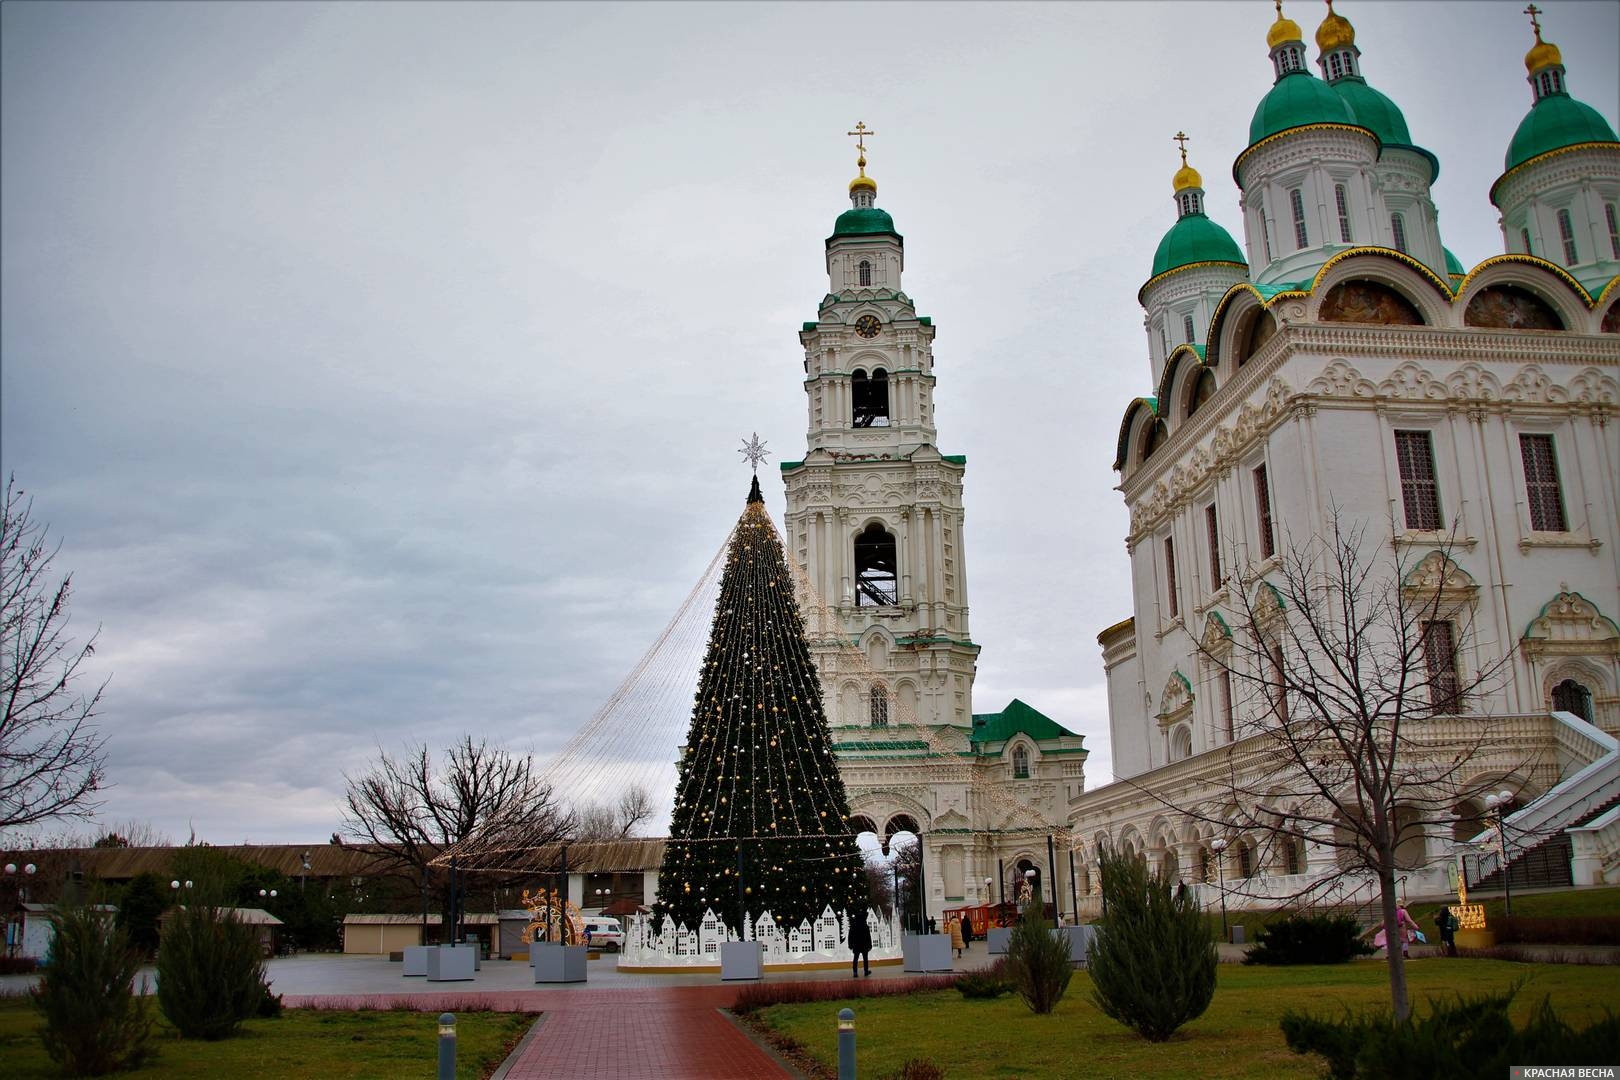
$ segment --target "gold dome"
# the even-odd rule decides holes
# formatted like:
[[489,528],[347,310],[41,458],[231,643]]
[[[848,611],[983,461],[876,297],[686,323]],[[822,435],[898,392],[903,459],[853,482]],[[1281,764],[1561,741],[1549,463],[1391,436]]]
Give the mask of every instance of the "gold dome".
[[1189,189],[1203,189],[1202,180],[1199,172],[1184,161],[1182,166],[1173,176],[1173,192],[1178,194]]
[[1355,35],[1353,27],[1348,20],[1334,12],[1330,1],[1328,5],[1329,13],[1316,31],[1315,38],[1318,48],[1324,53],[1355,45]]
[[852,195],[855,191],[864,189],[871,192],[875,195],[877,191],[877,185],[874,179],[865,175],[864,172],[851,181],[849,185],[849,191]]
[[1303,42],[1303,34],[1298,24],[1282,15],[1282,7],[1281,0],[1276,0],[1277,18],[1268,32],[1267,37],[1268,49],[1274,49],[1286,42],[1296,41]]
[[1532,74],[1541,69],[1553,65],[1562,66],[1561,52],[1556,45],[1542,41],[1538,34],[1536,44],[1526,53],[1525,60],[1526,71]]

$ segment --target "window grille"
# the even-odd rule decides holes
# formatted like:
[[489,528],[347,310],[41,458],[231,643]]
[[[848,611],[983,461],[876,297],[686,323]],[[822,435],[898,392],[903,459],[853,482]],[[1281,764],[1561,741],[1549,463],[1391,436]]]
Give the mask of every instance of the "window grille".
[[1220,557],[1217,509],[1213,504],[1205,509],[1206,524],[1209,548],[1208,554],[1211,576],[1210,591],[1220,588],[1222,578]]
[[1398,470],[1400,477],[1406,528],[1413,530],[1437,530],[1441,528],[1441,513],[1431,436],[1428,431],[1395,431]]
[[1527,229],[1520,229],[1523,252],[1526,254],[1533,254],[1531,246],[1530,235]]
[[1351,222],[1348,209],[1346,187],[1342,184],[1336,184],[1335,189],[1335,199],[1342,242],[1347,244],[1352,243],[1352,235]]
[[887,692],[882,686],[872,686],[869,696],[870,712],[870,722],[872,727],[887,727],[889,720],[889,704]]
[[1567,528],[1556,459],[1553,436],[1548,434],[1520,434],[1522,460],[1532,529],[1539,531],[1564,532]]
[[1435,713],[1451,715],[1460,711],[1456,648],[1453,624],[1449,620],[1426,621],[1422,625],[1422,650],[1428,678],[1431,707]]
[[1301,250],[1307,246],[1308,240],[1302,194],[1301,189],[1291,189],[1290,194],[1290,201],[1292,210],[1296,248]]
[[1254,469],[1254,483],[1258,515],[1260,550],[1262,559],[1271,557],[1275,554],[1273,523],[1266,466],[1262,464]]
[[1572,222],[1570,213],[1568,209],[1559,209],[1556,214],[1563,246],[1566,264],[1572,266],[1578,264],[1578,254]]
[[1569,712],[1590,723],[1593,721],[1592,696],[1590,689],[1573,679],[1565,679],[1554,687],[1552,693],[1552,709],[1556,711]]
[[1026,747],[1020,745],[1014,748],[1013,757],[1013,774],[1015,779],[1028,779],[1030,775],[1029,755]]
[[1268,263],[1273,260],[1272,248],[1269,233],[1269,224],[1262,208],[1260,215],[1260,220],[1265,258]]
[[1399,252],[1406,253],[1408,249],[1403,214],[1395,213],[1391,215],[1392,246]]
[[1617,210],[1614,203],[1605,204],[1605,214],[1611,247],[1611,253],[1614,259],[1620,260],[1620,222],[1617,222]]
[[1232,741],[1234,734],[1234,715],[1235,711],[1233,682],[1230,670],[1223,666],[1219,672],[1222,733],[1226,742]]
[[858,277],[860,286],[870,286],[872,283],[872,266],[870,262],[863,260],[858,265]]
[[1171,618],[1179,617],[1179,603],[1174,545],[1173,538],[1167,536],[1164,540],[1164,552],[1166,567],[1166,578],[1168,593],[1168,610]]
[[1192,315],[1188,314],[1183,316],[1183,328],[1186,342],[1190,344],[1195,342],[1194,321]]

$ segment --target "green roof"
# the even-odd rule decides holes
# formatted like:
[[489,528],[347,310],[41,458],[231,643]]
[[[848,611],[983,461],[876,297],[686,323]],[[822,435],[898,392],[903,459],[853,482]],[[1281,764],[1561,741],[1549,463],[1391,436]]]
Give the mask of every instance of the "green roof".
[[1150,278],[1176,268],[1203,262],[1229,262],[1247,265],[1244,254],[1229,233],[1221,226],[1202,214],[1190,214],[1180,218],[1165,234],[1155,253]]
[[1438,177],[1439,165],[1433,154],[1413,144],[1404,116],[1392,100],[1357,76],[1346,76],[1328,84],[1350,107],[1355,117],[1355,122],[1371,130],[1379,139],[1385,148],[1408,149],[1425,156],[1431,164],[1431,183]]
[[848,209],[837,218],[832,238],[843,236],[862,235],[889,234],[901,239],[900,235],[895,230],[893,220],[887,212],[875,207]]
[[1588,142],[1620,142],[1611,126],[1596,110],[1564,93],[1543,95],[1522,120],[1510,143],[1505,159],[1504,172],[1509,171],[1537,156],[1565,147]]
[[1331,86],[1303,71],[1295,71],[1281,77],[1258,105],[1251,121],[1250,144],[1255,144],[1270,136],[1295,127],[1318,123],[1358,124],[1357,118],[1351,106]]
[[1443,247],[1443,253],[1448,276],[1466,276],[1467,270],[1455,254],[1448,248]]
[[818,329],[819,323],[815,322],[807,322],[802,323],[802,330],[807,332],[810,331],[814,331]]
[[975,743],[1002,742],[1021,732],[1038,741],[1078,736],[1015,697],[1000,713],[974,714],[971,741]]

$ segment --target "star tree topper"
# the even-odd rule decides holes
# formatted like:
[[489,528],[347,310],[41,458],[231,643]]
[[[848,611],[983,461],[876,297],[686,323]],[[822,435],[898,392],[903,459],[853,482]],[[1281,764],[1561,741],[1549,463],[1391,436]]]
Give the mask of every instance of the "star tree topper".
[[768,444],[760,440],[756,431],[749,440],[742,440],[743,446],[738,452],[751,465],[754,475],[757,476],[758,465],[770,455],[767,448]]

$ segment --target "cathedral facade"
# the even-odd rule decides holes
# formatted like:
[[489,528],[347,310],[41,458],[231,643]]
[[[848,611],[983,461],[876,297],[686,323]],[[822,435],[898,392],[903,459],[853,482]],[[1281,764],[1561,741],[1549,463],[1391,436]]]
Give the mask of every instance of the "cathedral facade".
[[1183,155],[1171,187],[1176,212],[1139,294],[1147,335],[1148,391],[1124,410],[1114,464],[1128,508],[1132,615],[1101,632],[1116,782],[1070,798],[1068,815],[1082,864],[1103,844],[1144,853],[1155,867],[1237,905],[1301,896],[1343,863],[1325,828],[1296,844],[1263,835],[1254,806],[1231,806],[1234,791],[1264,791],[1277,765],[1260,730],[1287,707],[1258,707],[1233,685],[1233,651],[1270,658],[1254,648],[1291,544],[1330,533],[1336,519],[1362,528],[1367,560],[1409,576],[1374,584],[1439,597],[1417,656],[1426,694],[1450,696],[1425,700],[1438,735],[1424,753],[1456,757],[1453,804],[1405,834],[1400,853],[1412,894],[1447,892],[1461,856],[1490,846],[1484,791],[1510,792],[1509,837],[1565,853],[1574,884],[1620,880],[1620,461],[1620,143],[1607,118],[1571,95],[1561,54],[1536,28],[1526,64],[1531,102],[1487,195],[1501,213],[1503,253],[1466,268],[1444,247],[1430,187],[1440,164],[1414,137],[1401,110],[1364,77],[1354,28],[1331,7],[1317,32],[1314,74],[1301,28],[1279,11],[1267,37],[1276,83],[1255,110],[1247,145],[1232,164],[1245,226],[1241,244],[1204,214],[1204,181]]
[[1039,879],[1056,874],[1060,896],[1073,896],[1068,883],[1067,807],[1084,785],[1083,739],[1017,699],[997,713],[974,714],[973,685],[979,648],[970,634],[964,530],[966,457],[941,452],[934,406],[934,326],[903,290],[904,242],[890,214],[876,205],[877,183],[867,175],[863,125],[858,175],[849,185],[850,208],[838,217],[824,247],[829,289],[800,333],[808,411],[807,449],[804,459],[781,463],[788,505],[783,529],[791,558],[802,571],[799,594],[856,830],[875,833],[883,844],[900,831],[922,838],[927,913],[1009,898],[1031,869]]

